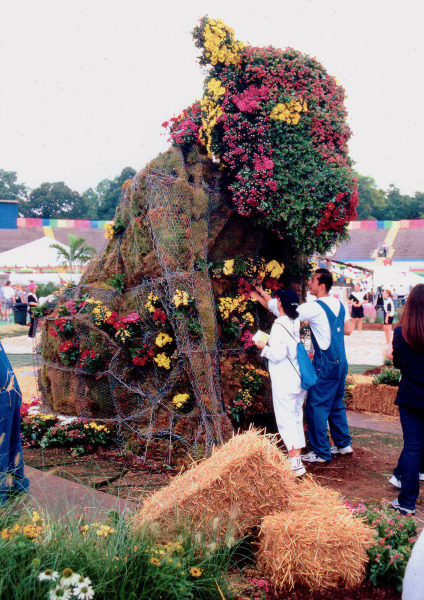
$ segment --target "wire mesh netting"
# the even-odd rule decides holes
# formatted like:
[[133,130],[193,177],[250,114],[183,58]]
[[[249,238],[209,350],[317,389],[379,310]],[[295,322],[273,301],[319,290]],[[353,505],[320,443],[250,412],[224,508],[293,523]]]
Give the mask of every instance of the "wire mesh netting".
[[[41,321],[43,335],[38,351],[41,393],[55,411],[115,423],[117,443],[143,450],[145,457],[152,442],[161,442],[170,454],[174,447],[209,454],[213,445],[223,442],[233,431],[223,405],[215,301],[207,266],[209,216],[217,191],[204,182],[201,170],[193,181],[181,177],[184,167],[181,154],[178,173],[162,166],[147,166],[142,177],[136,176],[123,193],[115,224],[122,218],[126,220],[124,233],[116,235],[97,262],[97,269],[103,271],[94,282],[85,276],[79,285],[65,288],[56,298],[53,312]],[[140,256],[147,265],[148,256],[154,257],[155,269],[140,268]],[[135,284],[117,290],[124,280]],[[174,400],[185,397],[183,407]]]

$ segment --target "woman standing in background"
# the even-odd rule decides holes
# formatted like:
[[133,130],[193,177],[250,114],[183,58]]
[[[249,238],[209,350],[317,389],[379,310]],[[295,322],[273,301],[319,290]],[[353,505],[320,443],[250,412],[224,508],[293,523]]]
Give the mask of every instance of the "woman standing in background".
[[392,338],[392,326],[394,314],[394,303],[392,298],[392,294],[390,290],[386,289],[383,293],[384,313],[383,329],[386,337],[387,344],[389,344]]
[[389,347],[387,354],[389,358],[393,358],[393,365],[400,370],[402,375],[395,403],[399,408],[400,419],[403,433],[404,445],[395,474],[401,483],[401,489],[397,499],[393,500],[392,507],[404,514],[415,515],[415,504],[419,494],[420,476],[420,463],[424,450],[424,284],[418,284],[412,290],[405,305],[399,325],[394,331],[392,348]]

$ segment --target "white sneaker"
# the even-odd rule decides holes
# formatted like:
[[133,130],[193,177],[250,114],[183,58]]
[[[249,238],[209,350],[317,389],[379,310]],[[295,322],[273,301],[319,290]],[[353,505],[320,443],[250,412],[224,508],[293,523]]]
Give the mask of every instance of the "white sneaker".
[[293,472],[296,476],[301,476],[305,474],[306,470],[303,464],[300,456],[296,457],[289,457],[289,463]]
[[339,448],[338,446],[334,445],[330,447],[330,450],[331,454],[340,454],[345,455],[352,454],[353,452],[353,450],[351,446],[350,445],[343,448]]
[[313,462],[324,463],[329,462],[315,454],[312,450],[306,454],[301,456],[302,461],[307,462]]
[[424,481],[424,473],[420,473],[419,475],[419,479],[420,481]]
[[393,475],[389,480],[389,483],[393,485],[395,487],[399,489],[401,489],[401,481],[398,479]]

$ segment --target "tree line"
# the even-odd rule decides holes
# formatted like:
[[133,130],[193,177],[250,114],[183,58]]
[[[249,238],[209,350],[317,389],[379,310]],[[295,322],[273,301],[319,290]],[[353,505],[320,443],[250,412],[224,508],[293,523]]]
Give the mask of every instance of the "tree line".
[[388,190],[385,191],[377,187],[375,180],[371,177],[361,175],[355,171],[355,175],[358,181],[358,195],[359,199],[357,220],[384,220],[393,221],[415,219],[420,219],[424,218],[424,192],[417,191],[413,196],[402,194],[396,186],[390,185]]
[[125,167],[120,174],[112,180],[104,179],[94,188],[90,187],[81,194],[71,189],[63,182],[44,182],[37,188],[30,190],[23,183],[19,183],[17,173],[13,171],[6,171],[0,168],[0,200],[17,200],[19,216],[23,217],[72,219],[103,220],[110,220],[114,218],[116,208],[118,204],[124,182],[135,175],[136,171],[130,167]]
[[[23,184],[18,182],[17,172],[0,169],[0,200],[17,200],[19,215],[23,217],[104,220],[110,220],[114,218],[116,208],[119,202],[122,185],[125,181],[135,175],[136,171],[130,167],[125,167],[120,174],[112,180],[104,179],[95,188],[91,187],[81,194],[72,190],[63,182],[43,183],[37,188],[30,190]],[[358,193],[359,199],[357,220],[390,220],[415,219],[424,218],[424,192],[417,192],[412,196],[402,194],[396,186],[390,185],[388,190],[379,189],[374,179],[355,172],[358,183]]]

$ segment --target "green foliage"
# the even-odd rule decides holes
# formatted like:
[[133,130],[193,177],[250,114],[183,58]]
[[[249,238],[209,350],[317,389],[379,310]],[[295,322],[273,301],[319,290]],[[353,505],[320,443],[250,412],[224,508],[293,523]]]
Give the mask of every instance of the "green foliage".
[[401,592],[406,565],[409,559],[417,534],[416,524],[413,518],[398,515],[389,508],[387,504],[382,503],[377,507],[369,506],[364,515],[368,524],[376,529],[375,544],[368,551],[369,561],[369,576],[372,583],[376,586],[382,583],[395,585],[398,591]]
[[13,171],[7,171],[3,169],[0,169],[0,199],[5,200],[14,200],[18,201],[18,209],[20,210],[21,205],[27,198],[27,190],[24,184],[17,183],[17,173]]
[[354,174],[358,181],[358,195],[359,199],[357,220],[395,220],[424,218],[424,193],[420,192],[416,192],[414,196],[403,195],[397,187],[390,185],[387,191],[378,188],[375,181],[372,177],[362,175],[354,171]]
[[56,425],[57,419],[55,415],[49,414],[39,413],[34,415],[28,415],[22,418],[21,425],[21,434],[23,439],[32,443],[38,444],[50,428]]
[[373,384],[377,385],[378,384],[384,384],[392,386],[399,386],[400,378],[401,374],[400,370],[393,367],[383,367],[381,374],[373,376]]
[[113,275],[115,276],[106,282],[110,285],[120,293],[124,293],[123,292],[125,288],[125,284],[124,282],[125,276],[126,275],[123,274],[119,275]]
[[96,255],[96,251],[92,246],[88,245],[83,237],[78,238],[72,234],[68,234],[69,240],[69,250],[57,243],[50,244],[50,248],[56,249],[58,254],[58,259],[62,261],[63,266],[69,266],[72,271],[74,264],[84,264],[94,257]]
[[80,455],[86,453],[88,449],[92,449],[97,446],[110,444],[112,432],[107,426],[88,421],[84,419],[78,419],[68,424],[62,424],[58,423],[46,431],[39,444],[41,448],[54,447],[65,447],[72,451],[72,455]]
[[114,217],[116,209],[118,205],[122,190],[122,186],[126,180],[131,178],[136,174],[135,170],[129,167],[125,167],[122,171],[120,175],[111,180],[106,179],[99,183],[96,189],[98,197],[98,218],[104,220],[112,220]]
[[[11,520],[4,512],[0,519],[0,597],[27,600],[38,598],[47,598],[50,590],[66,583],[62,578],[78,573],[94,591],[96,600],[215,600],[221,596],[231,600],[235,598],[234,592],[230,591],[226,575],[235,551],[234,540],[229,533],[221,545],[214,534],[204,535],[201,531],[195,534],[181,528],[178,538],[163,542],[163,537],[145,528],[135,536],[130,524],[121,514],[111,513],[105,522],[86,523],[82,518],[71,520],[57,520],[34,512],[20,517],[14,531],[10,528]],[[46,576],[51,579],[39,580]]]
[[51,282],[47,282],[49,283],[44,283],[38,284],[37,292],[37,296],[40,298],[48,296],[59,290],[59,286]]

